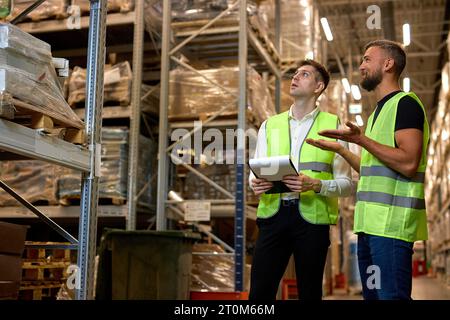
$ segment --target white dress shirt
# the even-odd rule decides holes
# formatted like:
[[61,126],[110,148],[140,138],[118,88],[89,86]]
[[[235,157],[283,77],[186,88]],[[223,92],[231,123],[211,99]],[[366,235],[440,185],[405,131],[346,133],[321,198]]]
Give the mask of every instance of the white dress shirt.
[[[335,197],[349,196],[352,192],[354,184],[351,178],[351,166],[336,152],[333,163],[333,180],[321,180],[322,186],[319,194],[324,196]],[[312,126],[316,115],[319,111],[318,106],[310,113],[306,115],[301,119],[295,119],[293,116],[292,105],[289,111],[289,118],[291,141],[291,157],[296,168],[298,169],[300,149],[303,144],[307,134]],[[267,157],[266,121],[262,123],[258,133],[257,141],[254,158],[262,158]],[[281,199],[292,199],[299,198],[298,192],[288,192],[281,195]],[[254,174],[250,170],[249,180],[250,188],[252,189],[251,180],[255,178]],[[337,141],[348,150],[348,143],[340,140]]]

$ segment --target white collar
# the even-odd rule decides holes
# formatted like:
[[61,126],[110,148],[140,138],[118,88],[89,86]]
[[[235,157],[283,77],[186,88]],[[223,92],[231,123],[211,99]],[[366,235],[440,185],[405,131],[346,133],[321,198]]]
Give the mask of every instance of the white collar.
[[292,104],[289,110],[289,111],[288,115],[289,119],[293,119],[298,121],[303,120],[305,120],[309,118],[314,118],[317,114],[320,111],[318,106],[309,113],[304,116],[303,119],[296,119],[293,115],[293,109],[294,105]]

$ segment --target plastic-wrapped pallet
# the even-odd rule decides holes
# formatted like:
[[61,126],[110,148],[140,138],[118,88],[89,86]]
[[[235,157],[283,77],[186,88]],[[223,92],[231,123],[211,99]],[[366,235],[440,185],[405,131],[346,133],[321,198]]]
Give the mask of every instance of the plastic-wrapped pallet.
[[[176,0],[171,2],[172,16],[172,21],[186,21],[206,19],[212,19],[227,8],[234,2],[230,0]],[[151,6],[154,13],[156,13],[160,17],[162,16],[163,0],[146,0],[146,6],[149,7]]]
[[[101,167],[99,186],[99,197],[123,200],[127,198],[128,182],[128,129],[120,127],[103,127],[102,132]],[[151,178],[157,167],[156,158],[157,147],[153,141],[140,135],[139,140],[139,156],[137,172],[137,189],[141,190]],[[58,180],[58,193],[60,199],[71,198],[78,198],[80,195],[81,181],[81,175],[76,171],[69,169],[62,169],[63,173]],[[155,200],[155,181],[148,186],[138,200],[149,205]]]
[[[231,6],[234,2],[234,0],[178,0],[174,1],[171,1],[172,13],[172,21],[183,21],[210,20]],[[162,24],[163,0],[145,0],[144,8],[145,12],[145,26],[148,32],[154,31],[160,33]],[[267,21],[263,21],[266,17],[260,14],[259,8],[255,1],[247,1],[247,10],[249,18],[249,21],[253,28],[257,29],[260,36],[268,39]],[[238,14],[238,7],[236,7],[227,14],[224,18],[227,19],[234,19],[237,24]],[[223,23],[222,19],[219,23]]]
[[[3,181],[27,200],[32,203],[40,201],[50,204],[57,204],[57,183],[55,178],[59,173],[61,167],[37,160],[21,160],[19,161],[4,161],[0,162],[0,170]],[[0,189],[0,206],[15,206],[20,204],[2,189]]]
[[[44,20],[50,18],[62,19],[68,17],[67,9],[69,4],[69,0],[46,0],[27,15],[27,17],[34,21]],[[35,0],[14,0],[13,12],[11,17],[15,17],[31,5],[35,3]]]
[[162,25],[162,3],[160,3],[160,0],[145,0],[144,5],[144,9],[145,13],[144,18],[145,27],[148,32],[152,32],[161,33]]
[[[170,72],[169,117],[197,117],[202,114],[211,115],[225,106],[230,107],[222,113],[224,115],[234,115],[237,111],[237,102],[235,96],[210,83],[202,77],[193,72],[182,69],[175,69]],[[249,108],[253,113],[256,118],[257,122],[261,123],[270,116],[275,114],[273,102],[268,89],[261,77],[253,68],[248,67],[248,83],[247,87],[248,91],[247,95]],[[224,67],[226,68],[198,70],[201,74],[215,82],[220,84],[226,88],[234,94],[238,94],[238,81],[239,69],[236,67]]]
[[[107,65],[105,66],[104,79],[104,102],[115,102],[124,106],[129,105],[131,97],[131,92],[132,76],[130,64],[126,61],[117,64],[113,66]],[[79,67],[75,67],[69,79],[69,91],[68,102],[72,107],[81,102],[84,102],[86,97],[86,69]]]
[[[127,191],[128,145],[128,129],[124,128],[102,128],[101,166],[99,184],[99,197],[111,198],[124,200],[126,197]],[[80,196],[81,184],[81,174],[75,170],[67,169],[63,169],[63,173],[59,179],[58,185],[59,199],[72,198],[77,198]]]
[[157,184],[157,180],[152,178],[157,173],[158,163],[157,156],[158,150],[157,143],[154,141],[144,136],[140,135],[139,140],[139,151],[137,173],[137,192],[140,192],[146,185],[149,181],[148,187],[143,191],[138,200],[138,203],[143,204],[150,206],[156,204]]
[[65,101],[62,87],[59,81],[53,64],[50,45],[40,40],[10,24],[0,24],[0,91],[1,101],[11,103],[11,97],[17,98],[31,105],[32,111],[39,112],[52,118],[69,124],[74,127],[79,128],[83,128],[83,123]]
[[193,254],[192,259],[191,282],[191,291],[212,291],[223,292],[234,291],[234,256],[214,255],[214,253],[222,253],[226,252],[218,245],[214,244],[203,244],[199,243],[193,245],[193,252],[210,253],[212,255],[199,255]]
[[[303,59],[313,49],[319,48],[321,30],[320,32],[319,20],[317,11],[313,7],[313,0],[285,0],[281,2],[281,33],[283,36],[283,40],[281,44],[280,54],[282,61],[291,62]],[[275,0],[264,0],[260,2],[259,9],[260,21],[268,23],[264,28],[270,30],[275,30]],[[315,59],[319,61],[323,58],[320,55],[320,50],[315,50]],[[274,34],[270,33],[272,42]]]
[[[107,8],[108,12],[121,12],[123,13],[131,11],[134,9],[134,0],[108,0],[107,3]],[[72,5],[75,6],[79,6],[81,12],[89,12],[90,8],[90,1],[88,0],[72,0]]]
[[[197,178],[195,174],[189,171],[186,176],[186,181],[183,187],[183,198],[188,199],[204,200],[211,199],[228,199],[228,197],[224,194],[209,184],[202,180]],[[201,166],[195,167],[198,171],[228,191],[233,194],[236,192],[236,173],[234,165],[220,164],[216,164],[209,166]],[[244,181],[244,184],[247,188],[246,197],[247,195],[247,201],[252,202],[257,200],[247,181]],[[245,176],[247,180],[248,175]]]

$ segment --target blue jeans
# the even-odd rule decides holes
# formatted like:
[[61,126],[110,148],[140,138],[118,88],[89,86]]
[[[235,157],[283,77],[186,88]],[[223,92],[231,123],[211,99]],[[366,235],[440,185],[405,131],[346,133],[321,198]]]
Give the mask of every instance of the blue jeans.
[[412,280],[412,265],[413,243],[391,238],[371,235],[360,233],[358,236],[358,244],[357,248],[359,269],[363,291],[363,296],[365,300],[411,300]]

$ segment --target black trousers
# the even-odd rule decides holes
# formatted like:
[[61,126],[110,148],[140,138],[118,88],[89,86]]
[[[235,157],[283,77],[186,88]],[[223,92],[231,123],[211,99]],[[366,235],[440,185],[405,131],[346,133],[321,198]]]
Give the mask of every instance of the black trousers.
[[330,244],[329,231],[329,225],[315,225],[304,220],[298,209],[298,200],[282,201],[279,212],[272,217],[265,219],[258,218],[257,223],[259,230],[259,236],[256,243],[251,272],[251,284],[249,300],[275,300],[279,284],[292,254],[294,255],[298,294],[299,299],[310,300],[322,300],[322,287],[323,275],[328,248]]

